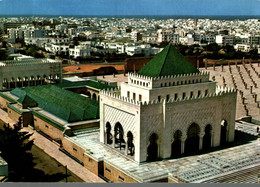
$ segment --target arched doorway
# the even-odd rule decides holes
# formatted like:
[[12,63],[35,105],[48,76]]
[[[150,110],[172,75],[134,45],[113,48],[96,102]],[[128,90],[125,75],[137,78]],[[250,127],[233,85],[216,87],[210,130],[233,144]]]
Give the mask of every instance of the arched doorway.
[[31,76],[29,82],[30,80],[30,86],[35,86],[35,80],[34,76]]
[[221,139],[220,143],[221,145],[225,145],[227,141],[227,127],[228,125],[226,120],[222,120],[221,125]]
[[135,149],[133,141],[133,135],[131,131],[130,130],[127,134],[127,144],[128,146],[127,155],[133,156],[135,152]]
[[147,161],[154,161],[158,160],[158,147],[157,142],[158,138],[157,134],[153,133],[150,137],[149,139],[150,143],[147,149]]
[[9,80],[5,79],[3,81],[3,86],[4,88],[8,88],[8,81]]
[[109,122],[107,122],[106,125],[106,143],[108,144],[112,144],[113,140],[113,137],[111,133],[111,126]]
[[91,94],[88,90],[86,93],[86,95],[90,98],[91,98]]
[[10,88],[15,88],[15,78],[12,77],[10,83]]
[[19,77],[17,79],[17,87],[22,87],[22,79],[23,78]]
[[24,77],[24,81],[23,86],[25,87],[29,85],[29,81],[28,77]]
[[47,84],[47,76],[45,75],[43,75],[42,83],[43,85]]
[[39,75],[37,76],[36,85],[41,85],[41,77]]
[[182,132],[179,130],[177,130],[174,134],[174,140],[172,144],[172,146],[171,157],[175,158],[180,156],[181,154],[181,140]]
[[122,149],[120,148],[125,148],[125,142],[123,136],[124,138],[124,132],[122,126],[119,122],[117,122],[114,128],[115,144],[118,145],[120,150]]
[[203,149],[209,149],[211,146],[211,135],[212,127],[209,123],[205,128],[205,134],[203,138]]
[[97,97],[95,93],[93,93],[92,98],[93,100],[97,100]]
[[187,134],[187,138],[185,142],[185,153],[194,153],[198,151],[199,149],[199,142],[200,138],[199,140],[200,127],[195,123],[193,123],[193,125],[192,123],[188,129]]

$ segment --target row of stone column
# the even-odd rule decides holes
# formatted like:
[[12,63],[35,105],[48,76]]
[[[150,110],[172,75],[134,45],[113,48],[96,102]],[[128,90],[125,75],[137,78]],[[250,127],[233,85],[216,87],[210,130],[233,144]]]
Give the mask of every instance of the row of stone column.
[[244,66],[243,67],[245,68],[246,72],[248,75],[255,88],[257,88],[257,84],[252,77],[251,73],[250,75],[250,70],[248,70],[248,68]]
[[[250,65],[251,67],[257,76],[259,78],[260,78],[260,74],[256,71],[255,67],[251,64]],[[259,63],[257,64],[259,65]],[[260,66],[258,66],[258,67],[259,67]]]
[[[30,81],[32,80],[26,81],[18,81],[10,82],[12,81],[4,82],[3,83],[3,84],[7,89],[12,88],[21,87],[28,86],[43,85],[45,81],[42,79],[43,80],[38,80]],[[39,82],[37,84],[37,81],[41,81]],[[11,85],[14,84],[14,86]]]
[[[45,78],[41,78],[43,79],[26,80],[20,79],[21,80],[8,81],[4,80],[2,83],[2,85],[8,89],[13,88],[20,87],[29,86],[44,85],[47,81],[49,79]],[[52,80],[57,80],[60,78],[55,79],[54,77]]]
[[[124,149],[125,152],[124,153],[127,157],[128,153],[128,141],[126,141],[125,144],[125,151]],[[112,147],[115,148],[115,139],[116,139],[114,135],[113,138]],[[121,146],[120,149],[121,151]]]

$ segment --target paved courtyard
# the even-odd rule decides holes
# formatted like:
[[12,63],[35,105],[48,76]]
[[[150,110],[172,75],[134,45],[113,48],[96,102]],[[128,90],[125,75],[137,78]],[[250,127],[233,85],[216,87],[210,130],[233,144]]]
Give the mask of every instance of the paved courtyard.
[[232,176],[233,175],[237,176],[238,175],[244,176],[245,172],[248,175],[252,175],[248,181],[245,178],[242,182],[257,183],[257,174],[260,168],[260,143],[259,138],[257,139],[256,125],[240,121],[236,123],[236,130],[244,134],[246,137],[251,135],[253,138],[246,143],[236,145],[223,149],[213,151],[209,153],[203,153],[199,155],[185,157],[177,159],[172,159],[148,163],[138,163],[126,157],[122,154],[113,150],[109,146],[99,143],[99,131],[88,133],[74,137],[71,137],[71,140],[76,142],[86,149],[86,152],[99,159],[103,159],[112,166],[119,169],[140,182],[149,182],[161,179],[166,178],[170,175],[178,178],[185,182],[190,183],[219,182]]

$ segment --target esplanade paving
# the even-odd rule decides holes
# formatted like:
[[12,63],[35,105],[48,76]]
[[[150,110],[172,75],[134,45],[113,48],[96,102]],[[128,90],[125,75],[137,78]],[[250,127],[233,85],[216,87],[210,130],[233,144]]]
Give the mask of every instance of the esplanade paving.
[[[248,136],[254,137],[247,143],[207,153],[175,159],[173,159],[151,162],[138,163],[118,151],[116,151],[109,147],[99,142],[99,131],[86,133],[84,134],[68,138],[73,142],[79,145],[86,150],[86,153],[98,160],[103,160],[108,164],[139,182],[151,182],[169,178],[187,183],[219,182],[224,179],[227,181],[230,177],[240,175],[244,176],[245,174],[253,176],[245,178],[240,182],[257,183],[257,174],[260,170],[260,143],[259,138],[257,139],[256,125],[249,123],[238,121],[236,124],[236,130],[241,132]],[[228,182],[238,182],[242,178],[236,178]]]

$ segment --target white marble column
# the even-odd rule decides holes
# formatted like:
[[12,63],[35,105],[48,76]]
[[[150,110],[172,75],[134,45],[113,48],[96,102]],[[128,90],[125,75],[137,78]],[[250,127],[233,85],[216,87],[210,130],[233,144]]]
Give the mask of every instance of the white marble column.
[[128,143],[126,141],[125,150],[125,154],[127,157],[128,153]]
[[204,134],[200,134],[199,137],[199,150],[202,150],[203,146],[203,140]]
[[210,131],[211,137],[211,147],[213,147],[214,143],[214,131],[212,130]]
[[185,145],[186,137],[182,137],[184,138],[181,138],[181,153],[182,155],[185,151]]
[[113,148],[115,148],[115,136],[113,136]]

